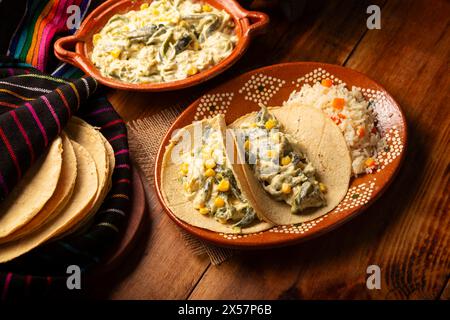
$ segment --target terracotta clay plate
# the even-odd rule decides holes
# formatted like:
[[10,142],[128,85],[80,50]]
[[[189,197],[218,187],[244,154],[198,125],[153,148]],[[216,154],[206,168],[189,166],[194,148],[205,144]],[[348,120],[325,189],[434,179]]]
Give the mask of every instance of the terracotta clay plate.
[[[407,137],[405,118],[399,106],[384,88],[363,74],[340,66],[309,62],[300,62],[274,65],[249,72],[217,87],[204,95],[185,110],[173,124],[164,138],[158,154],[155,173],[155,179],[159,199],[169,215],[177,224],[187,231],[205,240],[221,246],[242,248],[269,247],[291,244],[317,236],[338,226],[363,211],[379,197],[393,179],[404,157]],[[377,157],[378,168],[375,172],[351,179],[347,195],[335,209],[327,214],[311,221],[295,225],[277,226],[269,230],[255,234],[242,235],[217,233],[188,225],[176,218],[163,202],[160,187],[160,178],[162,158],[171,136],[173,130],[181,128],[197,120],[223,113],[228,124],[244,114],[259,110],[258,102],[271,106],[280,106],[287,100],[292,91],[297,90],[305,83],[311,84],[329,77],[336,83],[343,83],[350,89],[354,86],[360,88],[366,99],[373,101],[378,120],[377,127],[388,146]]]

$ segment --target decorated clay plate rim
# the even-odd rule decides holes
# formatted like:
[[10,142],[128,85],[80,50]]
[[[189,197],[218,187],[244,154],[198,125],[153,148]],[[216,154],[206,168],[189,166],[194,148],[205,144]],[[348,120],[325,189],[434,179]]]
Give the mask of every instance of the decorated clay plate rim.
[[[262,248],[282,246],[296,243],[319,236],[338,227],[365,210],[376,200],[380,197],[394,179],[403,161],[407,144],[407,125],[405,117],[399,105],[381,85],[364,74],[346,67],[318,62],[292,62],[268,66],[250,71],[234,78],[220,85],[209,91],[189,106],[173,123],[164,137],[157,155],[155,169],[155,184],[158,198],[169,217],[179,226],[188,232],[208,242],[221,246],[235,248]],[[346,84],[350,90],[353,85],[361,88],[365,97],[376,102],[375,110],[380,112],[383,108],[388,107],[396,121],[387,120],[381,131],[383,136],[390,139],[389,148],[394,148],[393,157],[388,150],[386,157],[386,164],[380,167],[375,173],[352,179],[346,197],[334,210],[323,216],[297,226],[279,226],[256,234],[240,235],[219,233],[192,226],[180,220],[175,216],[164,202],[161,192],[161,171],[162,159],[173,130],[180,128],[194,121],[220,113],[225,113],[227,125],[242,115],[258,109],[257,102],[262,100],[270,105],[278,105],[287,100],[288,95],[276,97],[280,89],[288,90],[289,93],[299,88],[301,84],[316,81],[321,78],[330,77],[336,82]],[[242,109],[233,115],[227,112],[235,95],[243,95],[245,91],[244,98],[252,109]],[[272,94],[268,96],[258,95],[256,84],[262,81],[266,86],[269,82]],[[359,196],[362,189],[362,200],[355,200],[359,204],[352,207],[355,193]],[[220,108],[214,107],[213,113],[207,105],[211,101],[215,104],[221,104]],[[292,77],[286,82],[289,73],[295,73],[297,77]],[[275,104],[270,103],[275,96],[278,100]],[[236,89],[230,90],[236,83],[240,89]],[[350,85],[340,79],[346,79]]]

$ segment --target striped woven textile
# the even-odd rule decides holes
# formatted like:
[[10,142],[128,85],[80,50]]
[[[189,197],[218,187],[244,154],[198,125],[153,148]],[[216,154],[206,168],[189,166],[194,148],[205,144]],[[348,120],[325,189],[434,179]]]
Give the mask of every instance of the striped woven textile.
[[[53,49],[53,44],[57,36],[63,34],[74,33],[77,29],[74,27],[75,19],[82,20],[90,10],[103,1],[87,0],[29,0],[26,4],[24,15],[10,42],[7,55],[32,65],[39,70],[49,72],[53,71],[54,63],[57,60],[49,61],[52,57]],[[70,68],[70,72],[76,72],[76,68]],[[54,74],[60,77],[61,74]]]
[[52,55],[53,38],[57,35],[70,32],[63,20],[69,6],[77,4],[83,17],[95,6],[94,1],[59,0],[28,0],[26,11],[10,43],[9,56],[0,58],[0,201],[5,198],[32,164],[62,130],[72,115],[77,115],[98,128],[110,143],[115,151],[116,165],[113,174],[113,185],[102,206],[96,214],[90,227],[82,233],[76,234],[47,244],[9,263],[0,265],[0,300],[10,300],[27,297],[46,297],[74,294],[77,290],[69,291],[66,286],[67,269],[68,265],[78,265],[84,273],[96,266],[119,237],[127,219],[129,209],[131,174],[126,128],[124,122],[114,110],[93,78],[86,76],[70,80],[80,71],[63,63],[55,71],[49,68],[50,61],[56,61]]

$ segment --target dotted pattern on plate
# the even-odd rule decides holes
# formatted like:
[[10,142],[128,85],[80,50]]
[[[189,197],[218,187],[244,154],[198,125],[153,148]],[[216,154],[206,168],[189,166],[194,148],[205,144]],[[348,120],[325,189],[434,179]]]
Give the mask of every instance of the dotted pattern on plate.
[[248,236],[259,235],[263,233],[264,232],[257,232],[259,233],[243,234],[232,234],[220,233],[219,235],[224,237],[225,238],[229,240],[233,240],[245,238],[250,237]]
[[261,103],[266,104],[280,89],[284,85],[286,81],[270,76],[262,74],[257,74],[252,76],[244,85],[239,91],[240,94],[245,94],[244,99],[257,103]]
[[350,187],[346,195],[339,205],[332,211],[328,214],[335,214],[340,212],[346,210],[362,206],[366,204],[370,199],[372,195],[376,181],[374,177],[372,181],[363,183],[359,185]]
[[311,221],[306,222],[292,225],[276,226],[269,230],[269,232],[280,233],[298,234],[302,234],[308,231],[322,221],[324,221],[322,220],[328,216],[326,215],[323,216],[318,218]]
[[334,83],[343,84],[346,86],[346,83],[341,80],[322,68],[318,68],[308,73],[294,81],[292,81],[292,83],[297,89],[304,85],[305,84],[309,84],[313,85],[314,83],[319,82],[324,79],[329,79],[333,80]]
[[216,94],[207,94],[201,97],[199,105],[197,108],[194,118],[196,120],[207,118],[211,118],[218,114],[225,114],[233,99],[235,93],[218,93]]
[[377,172],[381,171],[395,159],[400,155],[403,150],[404,146],[403,145],[400,137],[399,130],[395,127],[391,128],[385,133],[384,138],[386,142],[386,146],[383,151],[380,152],[377,157],[377,161],[378,165]]

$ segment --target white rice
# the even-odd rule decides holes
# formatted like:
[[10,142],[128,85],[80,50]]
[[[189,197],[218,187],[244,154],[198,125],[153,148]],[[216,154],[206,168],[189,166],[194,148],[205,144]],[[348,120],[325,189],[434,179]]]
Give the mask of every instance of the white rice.
[[[316,83],[312,86],[306,83],[299,91],[292,92],[288,100],[283,105],[293,104],[314,107],[320,109],[332,119],[342,131],[351,154],[353,175],[356,175],[367,172],[371,172],[376,166],[367,166],[365,161],[369,158],[376,159],[378,151],[385,145],[375,125],[376,119],[376,115],[371,104],[364,98],[359,89],[353,87],[350,92],[343,84],[335,85],[328,87],[324,86],[320,83]],[[333,107],[332,103],[335,98],[343,98],[345,102],[343,109],[339,110]],[[360,137],[357,132],[362,132],[364,129],[364,136]]]

